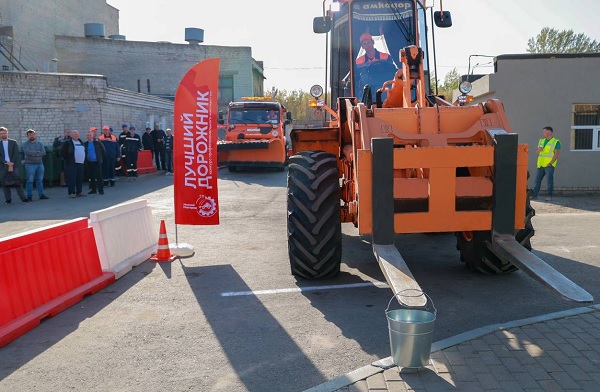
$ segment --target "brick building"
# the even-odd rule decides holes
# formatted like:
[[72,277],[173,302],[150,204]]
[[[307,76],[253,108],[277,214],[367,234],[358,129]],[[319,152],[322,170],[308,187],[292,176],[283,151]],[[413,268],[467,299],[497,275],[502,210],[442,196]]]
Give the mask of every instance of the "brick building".
[[113,126],[116,134],[120,133],[122,123],[134,125],[141,131],[146,125],[155,122],[162,124],[173,124],[173,102],[166,99],[133,92],[108,86],[106,77],[100,75],[23,72],[0,72],[0,117],[2,125],[9,129],[10,137],[21,141],[25,140],[27,128],[35,128],[39,140],[47,145],[66,128],[87,131],[91,126],[100,129],[104,125]]

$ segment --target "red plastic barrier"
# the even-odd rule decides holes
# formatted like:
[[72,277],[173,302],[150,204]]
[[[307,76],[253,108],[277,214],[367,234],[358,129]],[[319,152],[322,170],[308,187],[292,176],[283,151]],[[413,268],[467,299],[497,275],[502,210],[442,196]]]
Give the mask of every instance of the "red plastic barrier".
[[157,170],[153,163],[153,153],[149,150],[143,150],[139,152],[137,164],[138,168],[138,174],[153,173]]
[[0,239],[0,348],[38,325],[43,318],[53,316],[82,300],[84,296],[98,291],[114,282],[114,273],[102,271],[92,228],[88,226],[87,218],[78,219],[13,236]]

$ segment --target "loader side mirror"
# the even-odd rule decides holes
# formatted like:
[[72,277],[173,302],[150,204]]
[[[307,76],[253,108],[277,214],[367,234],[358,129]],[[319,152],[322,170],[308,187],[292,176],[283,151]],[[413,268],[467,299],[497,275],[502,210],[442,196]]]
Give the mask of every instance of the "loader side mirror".
[[291,124],[292,120],[293,120],[292,117],[292,113],[288,111],[287,113],[286,111],[286,119],[285,123],[287,124]]
[[451,13],[448,11],[437,11],[435,12],[434,13],[434,21],[436,26],[442,28],[452,27],[452,22]]
[[321,16],[319,17],[314,18],[313,23],[313,29],[314,33],[321,34],[329,32],[331,28],[332,23],[330,18]]
[[218,112],[218,124],[223,125],[224,123],[224,114],[222,112]]

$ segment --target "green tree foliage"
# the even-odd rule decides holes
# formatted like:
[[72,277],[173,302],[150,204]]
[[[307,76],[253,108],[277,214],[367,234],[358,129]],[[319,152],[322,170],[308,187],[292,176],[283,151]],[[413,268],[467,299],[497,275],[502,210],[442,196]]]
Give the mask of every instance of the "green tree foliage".
[[269,91],[265,92],[265,96],[274,96],[274,99],[278,101],[285,106],[286,109],[292,113],[293,119],[293,123],[298,124],[310,124],[322,121],[322,116],[315,115],[315,110],[309,107],[309,101],[314,99],[309,93],[301,90],[278,90],[272,87]]
[[600,52],[600,43],[594,40],[582,33],[576,34],[572,29],[559,31],[545,26],[538,35],[529,39],[527,46],[527,52],[532,53],[571,53],[594,52]]
[[[437,78],[438,91],[438,95],[444,96],[447,101],[452,101],[452,94],[453,90],[458,89],[460,79],[460,75],[456,68],[454,68],[446,74],[442,84]],[[431,85],[434,92],[435,92],[435,87],[436,75],[432,73],[431,80]]]

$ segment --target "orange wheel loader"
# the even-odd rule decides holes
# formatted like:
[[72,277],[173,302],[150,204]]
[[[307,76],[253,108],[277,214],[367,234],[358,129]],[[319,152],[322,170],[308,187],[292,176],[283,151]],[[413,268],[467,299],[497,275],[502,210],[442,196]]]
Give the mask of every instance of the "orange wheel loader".
[[268,97],[243,97],[241,102],[231,102],[228,107],[226,118],[221,117],[218,122],[225,125],[225,135],[223,140],[219,140],[217,144],[219,166],[227,166],[229,171],[234,172],[240,167],[263,167],[274,168],[279,171],[283,171],[288,162],[288,141],[286,135],[286,125],[291,124],[291,113],[286,110],[284,106]]
[[[468,82],[460,85],[462,95],[454,102],[433,94],[430,84],[431,68],[426,35],[428,18],[438,27],[450,27],[452,23],[450,12],[441,10],[429,13],[424,0],[341,0],[333,2],[340,8],[334,11],[323,3],[323,15],[313,20],[314,33],[329,34],[329,57],[330,103],[322,105],[330,115],[325,127],[314,129],[292,129],[292,153],[288,174],[288,249],[291,271],[296,276],[309,279],[327,278],[339,273],[342,256],[341,223],[349,222],[355,225],[361,235],[371,235],[374,254],[395,295],[405,289],[420,289],[393,241],[396,234],[455,232],[460,258],[469,269],[490,274],[504,274],[520,269],[567,299],[580,302],[592,302],[592,296],[532,253],[530,239],[535,234],[531,221],[534,211],[530,206],[527,185],[528,145],[518,143],[518,136],[511,129],[502,103],[497,98],[473,105]],[[317,99],[322,93],[321,86],[313,86],[310,93]]]

